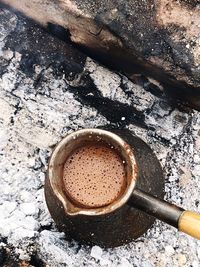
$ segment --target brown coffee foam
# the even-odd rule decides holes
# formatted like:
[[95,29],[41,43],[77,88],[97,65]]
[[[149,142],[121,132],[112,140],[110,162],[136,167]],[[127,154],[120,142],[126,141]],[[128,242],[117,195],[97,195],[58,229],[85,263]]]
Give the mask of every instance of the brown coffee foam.
[[63,177],[64,187],[67,194],[71,199],[82,206],[84,206],[92,208],[97,207],[101,207],[107,205],[111,203],[119,197],[123,192],[126,185],[126,174],[123,161],[118,154],[115,149],[101,144],[88,144],[75,150],[68,158],[64,166]]

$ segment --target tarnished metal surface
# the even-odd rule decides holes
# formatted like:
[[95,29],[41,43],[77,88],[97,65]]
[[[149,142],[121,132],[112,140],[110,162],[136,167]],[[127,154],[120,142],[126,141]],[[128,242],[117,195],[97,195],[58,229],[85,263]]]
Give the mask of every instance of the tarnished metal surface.
[[[109,210],[109,206],[102,209],[101,215],[92,215],[92,211],[83,212],[74,216],[69,216],[64,205],[57,196],[55,190],[53,191],[50,182],[49,175],[48,175],[45,186],[45,193],[48,207],[53,218],[60,229],[65,232],[68,238],[74,238],[87,244],[94,245],[99,245],[105,247],[113,247],[122,245],[130,242],[146,232],[148,228],[152,225],[154,219],[140,211],[136,210],[127,203],[117,210],[108,213],[105,211]],[[114,129],[111,131],[115,132],[129,144],[134,152],[139,170],[139,177],[137,183],[137,187],[161,198],[164,196],[164,178],[161,166],[158,160],[148,145],[146,144],[140,139],[134,136],[128,130],[116,130]]]

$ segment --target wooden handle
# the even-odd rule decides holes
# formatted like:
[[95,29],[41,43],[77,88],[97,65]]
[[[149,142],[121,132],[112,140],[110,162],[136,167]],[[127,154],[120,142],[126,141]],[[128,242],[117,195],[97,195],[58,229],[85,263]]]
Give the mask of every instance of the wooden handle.
[[198,214],[194,212],[188,211],[184,211],[181,215],[179,219],[178,225],[178,229],[183,232],[189,235],[198,239],[200,239],[200,214]]
[[167,223],[177,228],[181,231],[195,238],[200,239],[200,214],[190,211],[186,211],[183,209],[175,205],[169,203],[161,199],[155,197],[149,194],[138,189],[134,189],[132,196],[129,200],[129,204],[134,207],[145,212],[150,215]]

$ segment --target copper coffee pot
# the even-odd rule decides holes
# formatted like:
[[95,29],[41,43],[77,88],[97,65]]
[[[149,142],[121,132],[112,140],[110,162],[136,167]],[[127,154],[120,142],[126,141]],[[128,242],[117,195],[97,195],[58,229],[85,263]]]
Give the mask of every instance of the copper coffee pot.
[[[66,233],[69,238],[73,238],[89,244],[97,244],[102,246],[111,247],[120,245],[129,242],[144,233],[153,222],[152,216],[175,227],[180,231],[184,232],[196,238],[200,239],[200,215],[191,211],[187,211],[182,208],[167,202],[163,200],[163,189],[164,181],[161,167],[156,157],[149,147],[140,139],[125,130],[116,130],[108,131],[100,129],[83,129],[70,134],[67,136],[58,144],[53,152],[49,162],[48,172],[45,185],[45,191],[46,201],[50,212],[54,220],[60,229]],[[125,162],[126,178],[126,187],[122,195],[112,203],[106,206],[96,208],[80,207],[67,196],[63,189],[63,166],[68,156],[77,148],[86,142],[99,142],[99,140],[103,143],[112,145],[119,153]]]

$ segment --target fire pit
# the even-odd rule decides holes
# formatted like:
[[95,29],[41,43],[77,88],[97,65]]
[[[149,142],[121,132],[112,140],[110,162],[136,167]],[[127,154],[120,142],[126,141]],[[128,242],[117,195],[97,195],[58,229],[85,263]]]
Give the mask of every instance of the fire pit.
[[[197,241],[157,221],[146,234],[128,245],[113,249],[103,249],[97,246],[89,247],[81,245],[74,241],[67,241],[64,234],[58,231],[49,214],[44,199],[44,180],[49,156],[55,144],[71,131],[84,128],[106,127],[107,126],[120,129],[126,128],[147,142],[154,151],[165,171],[165,199],[188,208],[194,207],[196,211],[200,212],[199,196],[200,192],[199,182],[200,164],[199,150],[200,146],[200,116],[198,111],[181,105],[177,107],[171,101],[152,81],[144,76],[137,76],[137,83],[133,83],[124,75],[108,70],[75,48],[69,43],[57,39],[29,20],[2,7],[0,13],[0,43],[1,47],[0,82],[0,159],[1,194],[0,211],[0,265],[5,266],[66,266],[159,266],[183,266],[187,265],[198,266],[200,258],[198,245]],[[56,28],[56,34],[59,34],[59,28]]]

